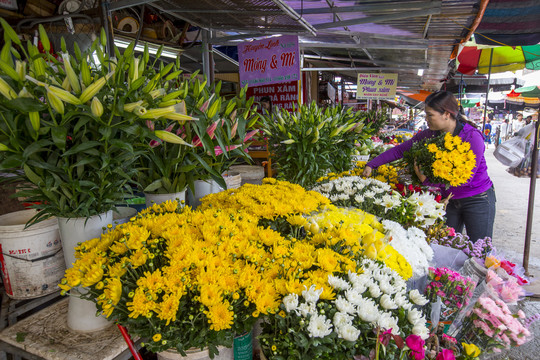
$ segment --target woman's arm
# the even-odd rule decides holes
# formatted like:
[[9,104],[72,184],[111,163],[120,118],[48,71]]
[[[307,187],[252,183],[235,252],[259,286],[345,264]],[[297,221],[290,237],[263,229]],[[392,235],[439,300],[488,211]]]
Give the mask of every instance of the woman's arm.
[[367,163],[365,167],[376,168],[382,165],[402,158],[404,153],[405,152],[411,149],[412,145],[416,142],[428,137],[435,135],[435,132],[430,130],[425,130],[418,133],[410,139],[401,144],[389,149]]

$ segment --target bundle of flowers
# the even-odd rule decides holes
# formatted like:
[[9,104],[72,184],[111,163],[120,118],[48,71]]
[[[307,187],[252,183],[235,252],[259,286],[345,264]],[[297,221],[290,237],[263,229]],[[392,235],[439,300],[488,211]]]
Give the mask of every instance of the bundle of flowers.
[[435,137],[427,138],[422,141],[415,143],[409,151],[405,152],[403,158],[407,165],[409,172],[413,175],[413,179],[420,182],[414,170],[415,162],[431,183],[455,187],[466,183],[472,176],[472,172],[476,165],[476,155],[471,151],[469,142],[463,142],[459,136],[454,136],[449,133],[445,133]]
[[434,244],[445,246],[461,250],[467,255],[475,258],[484,259],[495,249],[492,243],[492,239],[489,237],[483,238],[485,239],[480,239],[475,242],[470,241],[468,236],[460,233],[456,233],[452,228],[449,235],[438,239],[433,237],[431,243]]
[[390,132],[381,133],[379,134],[379,138],[386,144],[398,145],[412,138],[412,133],[405,132],[401,131],[388,131]]
[[412,270],[411,266],[405,258],[389,244],[382,232],[383,228],[373,215],[369,214],[357,209],[331,208],[308,218],[304,227],[312,237],[312,241],[318,244],[323,244],[345,255],[349,252],[353,255],[357,253],[361,253],[370,259],[382,261],[387,266],[395,271],[405,280],[409,279],[412,275]]
[[[390,165],[381,165],[381,166],[373,170],[370,178],[372,178],[391,185],[393,187],[398,183],[398,177],[397,170],[394,166]],[[317,179],[317,183],[334,180],[345,177],[356,176],[362,176],[366,163],[367,162],[361,161],[356,161],[354,169],[338,173],[331,172],[324,176]]]
[[334,205],[359,208],[382,218],[394,220],[406,227],[414,226],[423,227],[433,225],[437,220],[442,220],[445,214],[444,205],[435,201],[435,196],[429,193],[414,193],[407,197],[403,197],[397,192],[392,190],[390,185],[375,179],[365,179],[355,176],[336,179],[314,186],[313,190],[319,192],[330,199]]
[[440,315],[440,320],[452,321],[458,313],[458,311],[468,304],[475,288],[476,284],[472,279],[463,276],[459,273],[446,268],[429,268],[429,282],[425,290],[425,295],[429,300],[432,306],[440,299],[442,304]]
[[276,312],[282,296],[291,293],[301,293],[305,286],[327,287],[326,280],[330,274],[357,270],[357,259],[337,252],[320,244],[316,245],[291,238],[287,239],[271,229],[258,226],[256,217],[246,211],[213,209],[193,211],[188,207],[178,209],[176,202],[168,202],[152,207],[128,223],[119,226],[102,235],[101,239],[94,239],[81,244],[76,250],[77,260],[73,268],[68,269],[61,285],[64,292],[79,285],[89,289],[85,297],[94,302],[107,317],[127,327],[130,334],[144,338],[147,349],[156,352],[172,348],[182,352],[192,347],[200,348],[209,347],[212,354],[218,345],[231,346],[234,335],[248,331],[259,316]]
[[505,272],[507,274],[516,278],[519,285],[525,285],[530,282],[524,277],[524,268],[520,267],[508,260],[504,259],[500,259],[493,255],[491,255],[486,257],[484,263],[487,268],[498,271]]
[[408,262],[411,265],[413,273],[413,278],[417,279],[428,273],[429,263],[433,258],[433,251],[426,241],[426,236],[423,231],[415,227],[411,227],[406,230],[398,223],[390,220],[384,220],[382,222],[387,236],[392,247],[402,255]]
[[442,196],[437,192],[433,191],[433,188],[427,186],[408,184],[398,183],[396,184],[395,185],[395,190],[399,192],[402,196],[405,196],[409,194],[416,193],[429,192],[434,193],[436,202],[441,202],[442,198]]
[[[385,358],[395,358],[400,352],[405,337],[410,334],[415,334],[424,340],[429,335],[422,312],[412,306],[426,304],[427,300],[416,291],[406,293],[406,284],[400,276],[392,270],[376,261],[365,259],[362,263],[362,272],[328,276],[328,282],[331,292],[336,295],[331,298],[322,298],[323,289],[315,286],[307,288],[299,295],[295,293],[284,296],[279,313],[270,317],[268,322],[263,324],[263,332],[260,338],[263,351],[269,359],[349,359],[367,356],[381,348],[382,338],[386,337]],[[396,341],[390,342],[390,337]]]
[[278,227],[286,223],[285,218],[292,215],[308,214],[321,209],[326,206],[330,205],[330,201],[319,193],[312,191],[307,191],[299,185],[285,181],[281,181],[271,178],[265,178],[262,185],[246,184],[238,189],[233,189],[213,194],[208,195],[202,199],[201,210],[209,209],[219,205],[219,209],[230,210],[242,210],[251,214],[260,219],[262,225]]
[[500,352],[502,349],[524,345],[530,339],[532,335],[528,329],[524,326],[523,321],[525,314],[520,310],[516,313],[512,313],[505,302],[499,299],[494,299],[483,294],[477,301],[472,309],[467,314],[466,319],[461,328],[462,330],[459,335],[464,341],[473,341],[484,353],[495,352]]
[[503,278],[498,275],[495,271],[489,269],[486,276],[486,288],[494,294],[495,294],[502,300],[509,304],[516,304],[520,298],[520,297],[525,296],[525,292],[521,285],[519,284],[517,278],[507,275]]

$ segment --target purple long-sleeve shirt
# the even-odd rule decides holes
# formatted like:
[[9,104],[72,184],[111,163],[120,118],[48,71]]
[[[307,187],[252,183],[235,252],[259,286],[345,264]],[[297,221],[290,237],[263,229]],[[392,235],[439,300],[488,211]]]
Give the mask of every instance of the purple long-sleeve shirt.
[[[464,124],[463,128],[458,135],[464,141],[470,143],[471,149],[476,156],[476,165],[473,170],[473,174],[470,180],[463,185],[446,189],[444,185],[429,183],[427,179],[423,185],[438,186],[441,190],[441,194],[445,197],[452,193],[454,199],[464,198],[480,194],[493,186],[493,184],[487,173],[487,166],[484,155],[485,148],[484,141],[482,134],[478,129],[468,124]],[[439,132],[430,130],[425,130],[418,133],[409,140],[386,151],[367,163],[368,167],[375,168],[403,157],[404,152],[409,151],[414,143],[429,137],[437,136]]]

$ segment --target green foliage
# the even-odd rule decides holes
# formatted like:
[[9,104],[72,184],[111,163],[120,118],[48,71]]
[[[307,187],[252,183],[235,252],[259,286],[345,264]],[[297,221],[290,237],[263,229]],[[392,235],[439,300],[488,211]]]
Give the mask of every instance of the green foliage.
[[368,118],[369,113],[355,112],[350,108],[335,107],[323,109],[313,103],[309,105],[300,105],[296,111],[290,112],[283,109],[271,117],[261,116],[262,129],[268,138],[272,147],[273,155],[279,166],[279,177],[306,187],[313,185],[317,179],[329,171],[341,172],[350,169],[352,165],[351,158],[355,150],[355,143],[368,137],[373,133],[378,122],[372,121]]

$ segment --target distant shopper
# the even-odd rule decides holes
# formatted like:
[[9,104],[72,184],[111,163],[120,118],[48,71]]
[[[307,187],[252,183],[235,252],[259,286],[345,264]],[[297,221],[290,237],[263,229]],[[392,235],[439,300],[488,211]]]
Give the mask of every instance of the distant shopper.
[[530,114],[525,120],[525,125],[529,125],[532,121],[532,117]]
[[500,127],[500,141],[502,142],[507,140],[512,133],[512,126],[509,120],[509,119],[506,118]]
[[525,124],[523,120],[523,115],[520,113],[518,113],[516,119],[513,120],[512,125],[512,130],[514,134],[518,132]]
[[273,107],[271,98],[267,96],[263,96],[262,98],[261,96],[260,103],[264,114],[265,113],[272,114]]
[[425,185],[436,186],[440,188],[441,194],[445,197],[451,196],[446,209],[446,224],[461,233],[465,226],[467,234],[473,242],[483,238],[492,236],[495,214],[495,193],[492,182],[487,172],[487,164],[484,156],[485,148],[482,133],[470,122],[462,118],[458,110],[457,100],[451,92],[439,91],[428,96],[425,101],[426,118],[429,129],[418,133],[409,140],[386,151],[366,164],[363,176],[370,176],[372,169],[401,158],[406,151],[410,150],[414,143],[447,132],[460,137],[463,142],[468,142],[476,157],[476,166],[473,170],[472,178],[465,184],[447,189],[444,185],[430,184],[420,169],[415,168],[416,174]]
[[486,145],[486,149],[490,147],[489,146],[491,143],[492,133],[492,129],[491,120],[492,119],[488,118],[484,127],[484,141]]

